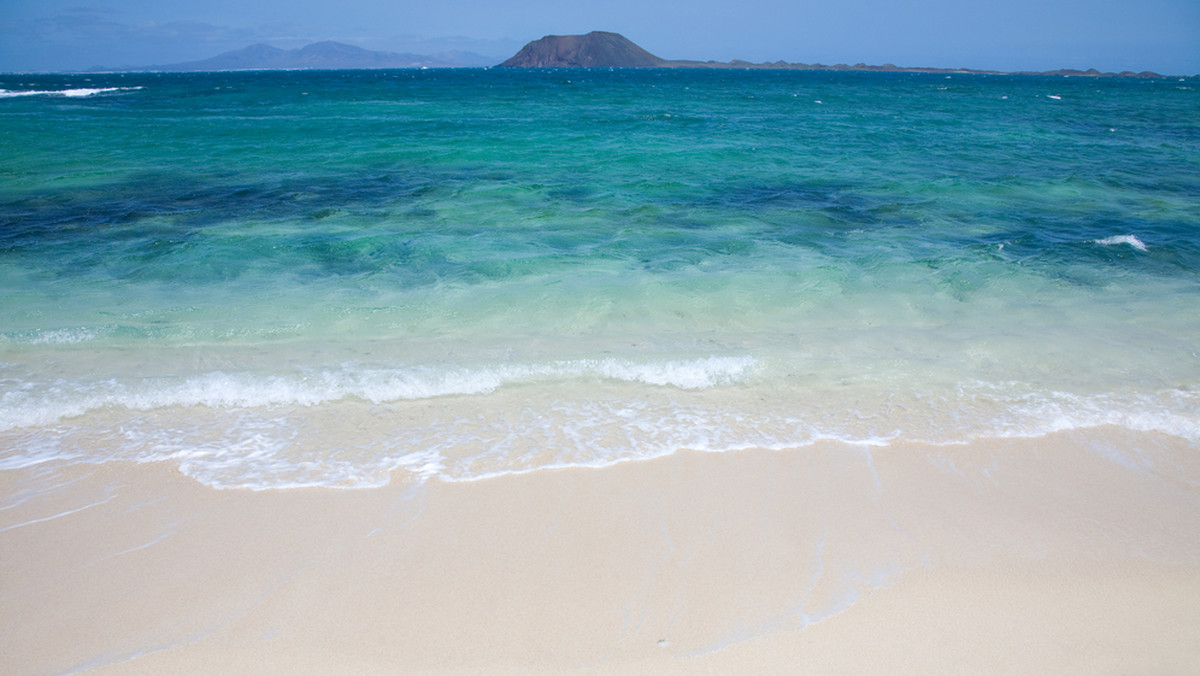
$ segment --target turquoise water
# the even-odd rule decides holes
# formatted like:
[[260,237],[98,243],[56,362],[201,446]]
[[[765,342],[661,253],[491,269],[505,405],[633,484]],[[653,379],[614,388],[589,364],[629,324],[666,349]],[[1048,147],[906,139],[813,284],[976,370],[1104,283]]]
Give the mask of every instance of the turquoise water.
[[555,466],[598,465],[695,449],[801,448],[825,437],[882,446],[902,439],[946,443],[1110,424],[1200,440],[1200,86],[1196,80],[742,71],[475,70],[0,76],[0,469],[40,463],[171,460],[202,482],[218,487],[365,486],[437,476],[456,481]]

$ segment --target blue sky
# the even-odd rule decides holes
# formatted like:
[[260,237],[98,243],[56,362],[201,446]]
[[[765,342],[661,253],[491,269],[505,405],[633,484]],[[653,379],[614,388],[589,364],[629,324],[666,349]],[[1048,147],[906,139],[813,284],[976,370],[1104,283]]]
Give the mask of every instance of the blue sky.
[[569,34],[600,30],[617,31],[662,58],[883,64],[1011,70],[1097,67],[1102,70],[1152,70],[1168,74],[1200,74],[1200,0],[907,0],[685,0],[610,0],[604,3],[573,3],[557,0],[502,2],[487,0],[59,0],[0,0],[0,71],[77,69],[164,64],[199,59],[260,42],[290,49],[321,40],[336,40],[372,49],[426,53],[451,49],[471,50],[501,61],[527,42],[547,34]]

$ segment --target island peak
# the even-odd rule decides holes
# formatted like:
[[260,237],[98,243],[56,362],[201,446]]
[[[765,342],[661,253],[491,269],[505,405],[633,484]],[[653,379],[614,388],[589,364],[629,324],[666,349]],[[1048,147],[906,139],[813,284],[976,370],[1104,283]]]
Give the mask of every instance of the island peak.
[[589,67],[662,67],[665,61],[643,49],[620,34],[601,31],[594,31],[584,35],[549,35],[526,44],[517,54],[499,65],[503,67],[550,68]]

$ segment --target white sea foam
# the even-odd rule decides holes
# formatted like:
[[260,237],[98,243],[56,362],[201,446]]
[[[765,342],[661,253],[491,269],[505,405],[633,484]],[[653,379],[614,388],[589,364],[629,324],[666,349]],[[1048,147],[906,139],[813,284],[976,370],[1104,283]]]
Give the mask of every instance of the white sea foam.
[[28,344],[35,345],[70,344],[83,343],[94,340],[104,334],[107,330],[92,328],[78,328],[74,329],[60,329],[31,332],[23,337]]
[[31,96],[48,96],[78,98],[94,96],[100,94],[122,91],[130,91],[142,89],[141,85],[133,87],[112,87],[90,88],[70,88],[58,90],[14,90],[0,89],[0,98],[11,98]]
[[567,374],[594,372],[604,377],[616,380],[641,382],[653,385],[672,386],[684,389],[700,389],[730,384],[741,379],[756,367],[757,362],[754,358],[746,356],[710,357],[705,359],[664,361],[643,363],[617,359],[591,360],[560,363]]
[[1121,245],[1128,245],[1139,251],[1147,252],[1147,247],[1139,238],[1134,235],[1119,235],[1107,237],[1102,239],[1094,240],[1096,244],[1108,246]]
[[[568,360],[539,364],[515,364],[475,368],[418,366],[365,368],[357,364],[281,375],[215,371],[184,377],[163,377],[128,380],[109,379],[92,382],[61,380],[39,384],[10,379],[0,399],[0,430],[44,425],[99,409],[157,410],[171,407],[250,408],[286,405],[313,406],[349,399],[380,403],[450,396],[488,394],[508,384],[553,380],[601,379],[691,390],[733,384],[751,374],[758,362],[749,356],[715,356],[698,359],[643,361],[616,358]],[[68,332],[58,338],[70,342],[79,335]]]
[[175,462],[185,474],[213,487],[263,489],[311,486],[365,488],[393,481],[422,482],[433,477],[448,481],[471,481],[554,468],[602,467],[665,456],[683,449],[721,453],[750,448],[785,450],[831,441],[867,448],[907,441],[954,445],[980,438],[1037,437],[1056,432],[1111,426],[1164,433],[1200,442],[1200,394],[1188,389],[1136,394],[1085,394],[1040,391],[1017,383],[975,383],[921,407],[914,401],[871,401],[830,392],[805,400],[748,394],[743,388],[718,392],[641,388],[631,381],[612,389],[544,381],[537,386],[443,403],[427,400],[376,404],[358,398],[315,406],[214,407],[169,405],[135,414],[111,409],[41,427],[0,431],[0,470],[51,462]]
[[1103,426],[1164,433],[1200,442],[1200,393],[1188,388],[1138,393],[1080,393],[1053,391],[1020,382],[973,382],[942,393],[911,392],[896,383],[787,388],[787,380],[772,380],[771,365],[744,355],[675,360],[587,359],[476,368],[366,367],[350,364],[286,375],[210,372],[184,377],[119,381],[26,383],[9,376],[0,382],[0,470],[53,462],[173,462],[185,473],[212,487],[264,489],[309,486],[360,488],[400,481],[470,481],[553,468],[598,467],[665,456],[683,449],[720,453],[748,448],[795,449],[826,441],[873,447],[909,441],[956,445],[980,438],[1025,437]]

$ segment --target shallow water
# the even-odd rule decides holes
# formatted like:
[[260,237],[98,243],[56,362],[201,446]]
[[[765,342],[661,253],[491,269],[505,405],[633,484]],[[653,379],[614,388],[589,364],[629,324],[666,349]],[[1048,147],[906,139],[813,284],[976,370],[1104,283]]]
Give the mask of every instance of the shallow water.
[[796,448],[826,437],[881,445],[904,439],[947,443],[1109,424],[1200,440],[1200,100],[1195,80],[746,71],[514,71],[484,70],[0,76],[0,383],[0,469],[47,461],[171,460],[213,487],[367,486],[434,476],[461,480],[551,466],[600,465],[691,449]]

